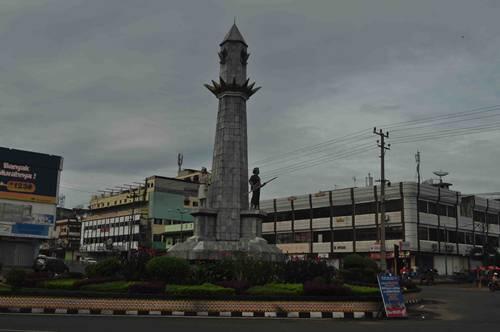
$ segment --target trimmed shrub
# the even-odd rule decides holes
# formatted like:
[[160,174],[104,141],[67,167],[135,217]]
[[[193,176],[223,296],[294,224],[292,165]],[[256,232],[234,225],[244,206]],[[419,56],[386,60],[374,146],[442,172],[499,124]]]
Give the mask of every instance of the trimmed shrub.
[[41,283],[41,286],[48,289],[56,289],[71,290],[75,288],[75,282],[79,279],[55,279],[51,280],[45,281]]
[[129,288],[128,290],[129,294],[162,294],[165,290],[165,284],[162,282],[136,282],[138,283],[133,283]]
[[357,254],[350,254],[345,257],[343,261],[343,268],[346,269],[355,268],[359,268],[374,269],[374,270],[378,269],[376,262],[367,257],[362,256]]
[[138,252],[134,255],[127,261],[123,262],[122,267],[122,273],[126,280],[139,280],[145,277],[146,273],[146,266],[147,262],[152,258],[148,253],[144,252]]
[[208,283],[200,285],[167,285],[165,289],[167,295],[176,296],[199,296],[206,297],[204,296],[225,295],[235,295],[235,290],[230,288],[226,288]]
[[80,289],[90,291],[102,292],[121,293],[127,292],[130,286],[134,284],[134,282],[121,280],[122,281],[115,281],[103,283],[95,284],[90,284],[80,287]]
[[303,284],[288,284],[274,283],[270,283],[262,286],[255,286],[247,290],[246,293],[250,295],[271,296],[298,296],[303,294]]
[[86,276],[82,273],[78,272],[69,272],[64,275],[69,279],[82,279]]
[[216,285],[226,288],[230,288],[235,290],[236,294],[242,294],[250,287],[250,283],[246,281],[242,280],[229,280],[225,281],[217,282]]
[[74,288],[77,289],[85,286],[87,285],[104,283],[121,280],[119,278],[113,277],[96,277],[94,278],[90,278],[78,280],[74,282]]
[[348,296],[353,294],[350,288],[343,285],[335,284],[330,284],[322,282],[314,281],[304,282],[304,294],[314,296]]
[[92,278],[95,277],[117,277],[120,273],[122,268],[122,264],[118,258],[109,258],[99,262],[95,264],[89,265],[84,269],[88,277]]
[[318,260],[307,259],[305,260],[293,260],[289,261],[284,264],[281,278],[284,282],[291,283],[303,283],[314,279],[319,277],[323,278],[327,282],[332,281],[335,277],[335,267],[328,265],[326,261]]
[[362,286],[354,285],[348,285],[346,284],[345,286],[349,287],[354,295],[371,296],[375,296],[380,295],[380,291],[379,288],[373,287]]
[[167,283],[178,284],[185,283],[190,275],[190,268],[189,264],[186,260],[174,257],[163,256],[152,258],[146,265],[146,270],[148,275],[154,280],[159,281],[163,281]]
[[20,269],[12,269],[7,273],[6,278],[6,282],[14,288],[19,288],[23,286],[25,282],[26,278],[26,274],[27,275],[25,271]]
[[41,283],[45,281],[50,280],[53,278],[53,272],[41,271],[39,272],[35,272],[27,273],[26,276],[23,286],[26,287],[36,287]]
[[361,256],[357,254],[352,254],[345,257],[343,263],[343,268],[341,271],[341,275],[346,282],[355,282],[371,284],[377,284],[377,274],[379,271],[377,264],[372,260],[370,258]]

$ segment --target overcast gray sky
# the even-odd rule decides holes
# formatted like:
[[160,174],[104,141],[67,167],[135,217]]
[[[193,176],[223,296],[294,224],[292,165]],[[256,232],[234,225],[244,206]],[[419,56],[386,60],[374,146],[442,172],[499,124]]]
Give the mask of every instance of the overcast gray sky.
[[[65,161],[61,184],[67,207],[87,203],[91,192],[108,187],[141,180],[150,175],[176,176],[176,153],[184,153],[184,166],[190,168],[210,167],[218,101],[202,85],[218,77],[218,46],[236,16],[238,25],[249,46],[249,76],[263,87],[248,103],[249,167],[260,166],[263,179],[275,170],[303,160],[312,163],[325,154],[339,153],[333,144],[330,151],[282,160],[277,164],[255,163],[264,159],[355,132],[375,126],[500,104],[500,1],[423,0],[415,1],[350,0],[326,1],[255,0],[251,1],[79,0],[0,0],[0,146],[61,155]],[[500,161],[499,130],[472,135],[393,145],[387,156],[387,176],[394,182],[415,179],[415,151],[421,150],[423,178],[431,178],[433,170],[442,169],[450,172],[448,179],[456,189],[468,192],[500,191],[498,168]],[[290,173],[285,172],[263,192],[264,198],[297,194],[353,185],[353,175],[363,184],[366,173],[379,174],[379,163],[376,138],[372,137],[373,149],[362,154],[336,160]]]

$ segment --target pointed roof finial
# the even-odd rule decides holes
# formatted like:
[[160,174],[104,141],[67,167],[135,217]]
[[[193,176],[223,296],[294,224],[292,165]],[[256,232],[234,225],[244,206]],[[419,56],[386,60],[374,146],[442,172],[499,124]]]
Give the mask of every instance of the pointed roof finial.
[[236,16],[234,19],[234,22],[230,30],[226,35],[224,39],[220,45],[222,46],[225,43],[229,41],[240,42],[244,44],[246,46],[248,46],[236,25]]

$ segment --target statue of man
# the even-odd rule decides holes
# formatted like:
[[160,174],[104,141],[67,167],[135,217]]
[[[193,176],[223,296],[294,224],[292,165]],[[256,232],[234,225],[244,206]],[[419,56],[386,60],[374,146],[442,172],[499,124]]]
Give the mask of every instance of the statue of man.
[[208,190],[208,186],[210,181],[208,172],[206,168],[202,167],[200,176],[199,177],[199,181],[198,198],[200,205],[200,207],[206,207],[206,203]]
[[258,169],[257,167],[253,169],[253,174],[250,178],[249,181],[251,188],[252,195],[251,202],[251,208],[254,209],[259,210],[260,208],[260,188],[262,187],[261,180],[259,176],[259,167]]

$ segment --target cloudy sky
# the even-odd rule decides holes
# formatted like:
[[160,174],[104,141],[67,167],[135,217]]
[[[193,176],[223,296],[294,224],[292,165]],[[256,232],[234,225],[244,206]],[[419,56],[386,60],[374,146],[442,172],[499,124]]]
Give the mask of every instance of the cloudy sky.
[[[218,102],[202,85],[218,77],[218,46],[236,16],[238,25],[249,46],[249,76],[263,87],[248,103],[249,167],[260,166],[263,178],[277,173],[280,177],[265,189],[264,198],[297,194],[354,185],[353,176],[361,186],[368,172],[379,174],[379,162],[375,136],[370,131],[373,126],[391,127],[394,123],[453,114],[500,103],[500,1],[423,0],[415,1],[350,0],[321,1],[257,0],[248,1],[81,0],[0,0],[0,145],[64,156],[61,192],[66,194],[66,207],[87,203],[91,192],[108,187],[141,180],[150,175],[176,176],[176,153],[184,153],[184,167],[191,168],[210,167]],[[475,134],[405,142],[405,135],[437,132],[484,123],[495,124],[499,111],[492,111],[487,118],[423,124],[412,131],[394,130],[392,149],[387,155],[387,175],[392,181],[415,180],[415,151],[421,150],[423,178],[430,178],[433,170],[442,169],[450,172],[448,179],[456,189],[466,192],[500,191],[498,168],[500,160],[499,130],[478,130]],[[370,144],[372,148],[354,156],[346,153]],[[322,142],[345,137],[353,133],[361,133],[347,141]]]

